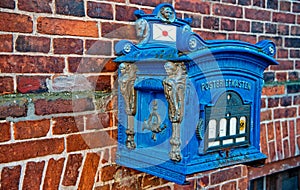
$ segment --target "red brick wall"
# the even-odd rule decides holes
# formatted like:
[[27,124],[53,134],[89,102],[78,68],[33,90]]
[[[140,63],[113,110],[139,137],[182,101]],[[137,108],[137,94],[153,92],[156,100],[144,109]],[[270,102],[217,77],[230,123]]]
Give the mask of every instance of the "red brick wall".
[[[61,189],[65,187],[75,187],[75,189],[95,189],[99,190],[122,189],[194,189],[204,187],[211,189],[247,189],[249,180],[274,172],[297,166],[299,162],[300,132],[300,82],[299,78],[300,62],[300,3],[296,1],[272,0],[157,0],[109,0],[105,1],[83,0],[0,0],[0,7],[0,173],[1,189]],[[275,42],[277,46],[276,58],[281,65],[268,68],[264,74],[265,84],[263,89],[261,119],[261,142],[262,152],[269,156],[265,167],[258,169],[241,165],[219,169],[189,176],[190,186],[180,186],[155,177],[116,165],[115,160],[117,128],[116,107],[116,98],[113,94],[116,81],[117,64],[113,62],[113,45],[120,39],[135,39],[133,11],[140,8],[149,14],[156,5],[163,2],[172,3],[179,16],[193,18],[192,28],[206,40],[213,39],[234,39],[255,43],[260,40],[269,39]]]

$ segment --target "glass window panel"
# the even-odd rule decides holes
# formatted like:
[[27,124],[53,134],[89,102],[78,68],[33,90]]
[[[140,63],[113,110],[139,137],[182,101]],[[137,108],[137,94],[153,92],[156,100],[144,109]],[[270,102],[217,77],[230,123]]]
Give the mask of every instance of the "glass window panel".
[[225,139],[227,140],[223,140],[223,145],[232,144],[233,143],[233,139]]
[[226,131],[227,127],[227,120],[224,118],[220,120],[220,127],[219,136],[222,137],[226,136],[226,133],[227,129]]
[[208,136],[209,139],[214,138],[216,138],[216,128],[217,124],[216,120],[210,120],[208,126],[209,126],[208,129],[209,129]]
[[213,141],[215,142],[210,142],[208,143],[208,147],[219,146],[220,145],[220,141]]
[[240,129],[240,134],[245,134],[246,132],[246,116],[245,118],[244,116],[240,118],[240,128],[239,131]]
[[236,138],[236,143],[242,142],[246,140],[246,138],[244,137],[238,137],[240,138]]
[[236,135],[236,128],[237,124],[236,126],[237,122],[237,119],[234,117],[230,119],[230,135]]

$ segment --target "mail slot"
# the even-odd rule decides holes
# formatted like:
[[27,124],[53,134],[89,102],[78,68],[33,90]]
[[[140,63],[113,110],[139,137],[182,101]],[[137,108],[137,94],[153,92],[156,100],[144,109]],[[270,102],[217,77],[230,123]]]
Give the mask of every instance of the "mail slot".
[[261,41],[256,44],[250,44],[242,41],[220,40],[205,41],[198,35],[190,30],[190,20],[183,20],[176,17],[176,12],[170,4],[160,4],[154,10],[152,14],[146,14],[141,11],[134,12],[137,17],[136,25],[137,35],[140,41],[136,44],[127,40],[122,40],[116,44],[115,49],[117,57],[114,61],[120,63],[118,81],[119,86],[118,101],[118,141],[117,160],[118,164],[152,174],[183,185],[187,175],[236,164],[247,164],[259,162],[267,157],[260,152],[260,104],[264,70],[270,65],[278,64],[273,58],[276,49],[274,43],[270,41]]

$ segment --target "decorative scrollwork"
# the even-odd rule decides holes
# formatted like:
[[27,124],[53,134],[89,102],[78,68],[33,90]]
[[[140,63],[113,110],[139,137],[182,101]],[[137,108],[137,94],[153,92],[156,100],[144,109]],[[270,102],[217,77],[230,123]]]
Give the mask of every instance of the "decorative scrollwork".
[[170,140],[171,148],[169,155],[171,160],[179,162],[181,159],[180,144],[181,146],[180,133],[180,125],[182,121],[184,112],[184,105],[186,85],[186,68],[184,63],[179,63],[167,62],[164,67],[168,76],[163,80],[164,92],[165,96],[168,102],[169,119],[172,124],[172,136]]
[[126,114],[129,115],[135,115],[136,111],[136,92],[134,88],[134,83],[136,79],[136,75],[137,67],[133,64],[123,63],[119,65],[120,72],[120,76],[118,80],[118,81],[120,88],[121,93],[125,101],[126,109]]
[[165,96],[169,104],[168,109],[169,107],[169,118],[172,123],[179,123],[182,121],[184,110],[184,98],[186,86],[186,69],[184,64],[183,63],[179,63],[167,62],[165,65],[165,69],[168,76],[164,79],[163,83]]
[[139,42],[142,43],[146,42],[149,37],[150,33],[149,29],[149,25],[147,21],[146,20],[141,18],[141,19],[136,20],[135,24],[136,26],[136,32]]
[[123,63],[119,65],[120,72],[120,76],[118,80],[119,85],[120,87],[120,91],[124,99],[125,107],[126,105],[125,110],[128,117],[126,134],[127,136],[126,143],[126,147],[131,150],[136,148],[136,145],[134,141],[134,116],[136,113],[136,92],[134,88],[134,84],[136,79],[136,73],[137,69],[136,65],[127,63]]
[[150,114],[148,119],[144,121],[142,130],[147,129],[152,131],[152,137],[151,137],[155,142],[156,140],[156,134],[162,132],[166,127],[166,125],[165,124],[162,128],[161,126],[162,122],[161,123],[161,118],[158,112],[157,111],[158,107],[157,102],[155,99],[152,103],[152,112]]

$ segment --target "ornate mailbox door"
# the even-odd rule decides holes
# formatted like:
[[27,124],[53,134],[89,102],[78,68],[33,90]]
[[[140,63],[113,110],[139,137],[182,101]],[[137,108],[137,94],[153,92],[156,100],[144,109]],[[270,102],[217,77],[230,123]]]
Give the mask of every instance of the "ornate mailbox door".
[[270,41],[262,41],[254,45],[239,41],[216,40],[212,41],[205,41],[198,35],[192,32],[189,25],[189,20],[182,20],[176,17],[176,12],[170,4],[161,4],[155,8],[152,14],[145,14],[141,11],[136,12],[137,19],[136,23],[137,35],[140,40],[138,45],[126,40],[119,41],[115,47],[117,57],[114,61],[119,63],[119,95],[118,110],[119,114],[117,163],[129,167],[155,175],[180,184],[185,183],[185,175],[235,164],[256,162],[267,158],[260,151],[260,99],[263,82],[262,78],[264,69],[271,64],[278,64],[273,58],[275,54],[275,45]]

